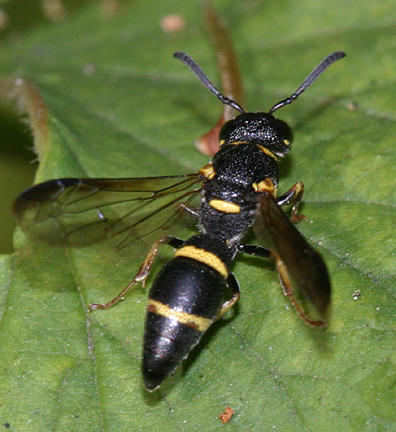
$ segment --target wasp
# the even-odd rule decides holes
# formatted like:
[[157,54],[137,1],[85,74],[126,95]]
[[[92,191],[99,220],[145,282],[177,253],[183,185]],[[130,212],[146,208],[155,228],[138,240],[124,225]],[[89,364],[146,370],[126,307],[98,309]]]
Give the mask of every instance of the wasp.
[[[326,326],[326,312],[330,304],[331,288],[326,266],[320,254],[311,247],[293,224],[304,217],[297,211],[305,188],[299,180],[288,191],[278,196],[279,161],[289,152],[292,141],[292,131],[286,123],[274,116],[274,112],[291,103],[313,83],[328,66],[345,56],[344,52],[336,51],[327,56],[307,77],[293,94],[277,103],[267,112],[247,112],[235,101],[222,94],[192,58],[183,52],[176,52],[174,56],[188,66],[208,90],[224,104],[233,107],[239,114],[224,124],[219,134],[219,149],[210,162],[195,173],[175,176],[113,179],[67,178],[50,180],[27,189],[15,201],[13,211],[23,231],[34,239],[58,246],[83,246],[107,239],[116,239],[116,248],[123,248],[130,244],[157,237],[134,278],[114,299],[104,304],[91,304],[91,309],[108,309],[124,297],[130,288],[139,283],[145,284],[160,245],[167,244],[175,249],[174,256],[158,273],[149,292],[144,333],[142,371],[145,387],[150,391],[157,389],[166,377],[186,358],[208,328],[236,303],[241,296],[238,281],[231,271],[231,264],[239,253],[274,259],[284,294],[288,297],[302,319],[311,326]],[[181,213],[186,213],[196,219],[199,233],[185,241],[169,233]],[[292,281],[320,314],[321,320],[311,320],[297,301],[292,288]],[[259,239],[270,238],[272,242],[271,248],[256,245],[242,244],[242,238],[251,226]],[[290,219],[281,208],[288,205],[292,206]],[[201,198],[198,208],[191,205],[193,197]]]

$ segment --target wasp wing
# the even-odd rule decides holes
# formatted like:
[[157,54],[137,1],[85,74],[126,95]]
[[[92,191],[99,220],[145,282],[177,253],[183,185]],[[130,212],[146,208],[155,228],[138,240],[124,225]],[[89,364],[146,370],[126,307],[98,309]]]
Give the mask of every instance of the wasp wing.
[[181,212],[180,203],[190,201],[201,189],[199,176],[195,173],[186,175],[159,177],[115,179],[80,179],[66,178],[47,181],[36,185],[23,192],[15,201],[13,211],[23,231],[35,240],[58,246],[85,246],[104,240],[116,237],[117,247],[123,247],[136,240],[162,230],[161,236],[171,226],[177,214]]
[[322,316],[324,316],[329,305],[331,292],[330,280],[328,274],[326,266],[320,254],[313,249],[304,238],[277,204],[274,198],[270,195],[262,196],[254,228],[257,237],[268,238],[268,234],[272,241],[275,249],[287,267],[289,273],[302,292],[304,296],[308,298]]

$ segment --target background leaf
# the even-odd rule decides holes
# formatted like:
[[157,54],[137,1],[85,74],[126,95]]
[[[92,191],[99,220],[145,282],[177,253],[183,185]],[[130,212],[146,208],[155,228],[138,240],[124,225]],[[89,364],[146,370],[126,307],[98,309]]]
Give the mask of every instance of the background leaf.
[[[391,237],[395,219],[394,167],[396,38],[393,1],[244,1],[215,1],[214,5],[227,22],[235,44],[244,79],[249,110],[267,110],[273,103],[291,93],[308,73],[327,53],[340,48],[349,56],[334,66],[294,104],[277,114],[291,125],[295,134],[295,148],[282,165],[281,191],[301,179],[306,185],[303,212],[309,220],[298,227],[325,257],[331,274],[334,294],[331,324],[326,331],[306,327],[282,295],[272,264],[242,256],[233,267],[242,289],[242,300],[232,313],[212,328],[178,373],[157,393],[149,394],[142,388],[140,372],[141,343],[146,293],[138,287],[123,303],[106,312],[86,313],[88,303],[107,300],[120,291],[133,274],[145,253],[141,244],[126,257],[99,246],[76,250],[53,249],[29,243],[19,230],[15,237],[16,254],[1,258],[1,328],[0,423],[18,431],[149,431],[216,430],[224,427],[216,417],[229,405],[236,411],[227,430],[268,431],[395,430],[394,248]],[[2,41],[1,76],[24,79],[4,82],[5,92],[16,92],[28,111],[40,164],[36,181],[65,176],[113,177],[175,174],[195,171],[208,160],[193,149],[192,141],[213,126],[222,108],[187,69],[170,57],[176,49],[191,53],[210,77],[217,78],[215,56],[204,27],[199,3],[151,0],[121,3],[114,14],[97,2],[76,10],[62,21],[37,27],[20,39]],[[185,18],[187,27],[179,33],[164,33],[159,24],[163,16],[176,12]],[[172,252],[165,248],[154,273]]]

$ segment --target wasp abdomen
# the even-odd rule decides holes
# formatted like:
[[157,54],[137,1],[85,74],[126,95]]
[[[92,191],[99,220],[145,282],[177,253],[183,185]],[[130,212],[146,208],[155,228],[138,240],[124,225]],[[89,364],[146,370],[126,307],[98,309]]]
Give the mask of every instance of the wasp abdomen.
[[[145,385],[148,390],[155,390],[161,383],[189,353],[198,342],[203,334],[215,319],[222,305],[226,284],[226,280],[223,275],[206,263],[202,262],[204,250],[200,249],[200,260],[183,256],[178,256],[170,261],[159,273],[151,289],[148,300],[143,349],[143,374]],[[188,248],[186,252],[191,252]]]

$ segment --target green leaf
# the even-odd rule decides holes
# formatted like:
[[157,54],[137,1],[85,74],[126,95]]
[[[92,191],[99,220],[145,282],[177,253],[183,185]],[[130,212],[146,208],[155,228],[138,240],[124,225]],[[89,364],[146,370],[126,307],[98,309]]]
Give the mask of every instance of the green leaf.
[[[280,99],[290,94],[324,55],[341,48],[348,56],[329,69],[298,101],[276,114],[290,124],[295,134],[294,149],[282,165],[281,192],[300,179],[306,187],[302,209],[309,221],[299,223],[299,229],[323,255],[332,277],[333,290],[331,323],[326,331],[306,327],[283,296],[272,264],[248,257],[238,258],[233,270],[241,285],[242,297],[236,309],[213,327],[179,370],[158,393],[148,394],[142,387],[140,363],[146,292],[138,287],[123,302],[110,310],[87,313],[88,303],[109,300],[130,280],[146,253],[142,244],[125,257],[99,245],[83,249],[56,249],[30,243],[18,229],[15,236],[16,253],[1,260],[1,322],[0,423],[18,431],[216,431],[224,427],[231,431],[270,431],[395,430],[395,293],[392,230],[395,224],[394,145],[396,111],[394,2],[308,0],[271,2],[223,0],[213,4],[227,22],[235,44],[244,79],[249,110],[267,110]],[[198,2],[157,1],[122,3],[115,14],[107,13],[96,3],[78,10],[63,21],[38,27],[20,40],[2,41],[1,77],[20,78],[5,85],[26,105],[40,160],[36,181],[59,177],[133,177],[194,172],[208,160],[196,152],[191,142],[215,124],[222,106],[185,67],[171,58],[175,49],[189,52],[215,82],[217,76],[215,56],[204,27]],[[165,33],[160,26],[161,17],[176,12],[186,19],[186,28],[178,33]],[[236,412],[226,427],[216,418],[229,405]],[[165,247],[153,273],[172,252]]]

